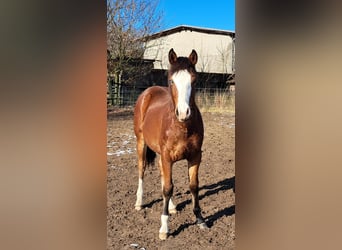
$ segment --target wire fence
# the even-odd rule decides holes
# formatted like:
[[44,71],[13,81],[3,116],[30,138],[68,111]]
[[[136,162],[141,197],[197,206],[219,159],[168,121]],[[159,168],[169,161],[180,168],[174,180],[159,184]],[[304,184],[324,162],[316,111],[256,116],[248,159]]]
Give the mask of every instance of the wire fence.
[[[230,112],[235,110],[235,88],[229,87],[231,88],[196,88],[196,102],[198,106],[201,110],[208,111],[228,111]],[[115,84],[110,84],[107,95],[107,106],[118,107],[127,107],[134,106],[136,101],[138,97],[147,87],[140,87],[123,85]]]
[[109,86],[109,90],[107,93],[107,105],[110,106],[126,107],[127,106],[134,106],[135,103],[138,97],[146,88],[131,86],[113,84],[110,88]]

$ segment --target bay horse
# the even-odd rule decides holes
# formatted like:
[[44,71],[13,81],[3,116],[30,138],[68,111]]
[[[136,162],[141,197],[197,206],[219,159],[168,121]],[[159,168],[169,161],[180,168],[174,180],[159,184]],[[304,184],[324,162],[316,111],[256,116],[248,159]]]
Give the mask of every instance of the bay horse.
[[199,190],[198,171],[201,162],[202,152],[201,148],[203,140],[204,130],[201,114],[195,102],[195,91],[194,87],[197,77],[197,73],[195,67],[198,57],[196,51],[192,50],[191,54],[187,57],[178,57],[172,48],[168,55],[169,62],[168,79],[168,87],[154,86],[147,88],[138,98],[134,110],[134,130],[137,142],[138,168],[139,176],[135,207],[136,210],[141,210],[143,203],[143,182],[145,169],[147,165],[153,163],[157,153],[160,157],[158,163],[160,169],[163,200],[163,209],[161,217],[161,226],[159,232],[159,239],[164,240],[169,236],[168,223],[169,213],[176,213],[176,208],[171,199],[173,192],[172,171],[172,167],[174,163],[180,160],[186,159],[188,163],[189,185],[192,197],[193,211],[196,218],[196,223],[202,228],[208,228],[201,214],[199,203],[198,190]]

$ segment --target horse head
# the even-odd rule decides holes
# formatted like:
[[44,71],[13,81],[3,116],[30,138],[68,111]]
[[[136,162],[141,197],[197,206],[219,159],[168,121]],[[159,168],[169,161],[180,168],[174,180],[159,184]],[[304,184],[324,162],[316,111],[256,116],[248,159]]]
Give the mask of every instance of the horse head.
[[171,93],[175,110],[175,114],[177,118],[181,123],[189,119],[191,115],[191,105],[194,100],[194,91],[193,87],[197,77],[197,73],[195,67],[198,57],[196,51],[192,50],[191,54],[187,57],[177,57],[177,55],[172,48],[169,52],[169,60],[170,66],[168,74],[168,80]]

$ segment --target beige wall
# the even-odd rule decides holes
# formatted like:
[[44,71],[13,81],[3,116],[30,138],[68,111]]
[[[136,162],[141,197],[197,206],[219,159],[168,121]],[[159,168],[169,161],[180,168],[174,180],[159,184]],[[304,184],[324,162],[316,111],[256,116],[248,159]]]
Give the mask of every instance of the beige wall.
[[148,42],[146,45],[146,50],[144,55],[145,59],[152,59],[156,60],[153,66],[157,69],[168,69],[168,53],[171,48],[174,49],[178,56],[187,56],[191,53],[191,49],[195,49],[199,58],[196,66],[197,72],[216,73],[232,73],[232,38],[227,35],[210,34],[199,32],[186,30],[168,35]]

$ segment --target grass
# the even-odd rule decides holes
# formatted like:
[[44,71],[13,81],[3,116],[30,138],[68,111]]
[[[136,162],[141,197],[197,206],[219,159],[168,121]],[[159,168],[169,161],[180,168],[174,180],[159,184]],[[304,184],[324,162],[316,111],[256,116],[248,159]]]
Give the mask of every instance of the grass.
[[235,113],[235,94],[227,91],[218,90],[212,91],[205,89],[201,90],[196,93],[196,102],[201,112],[220,112]]

